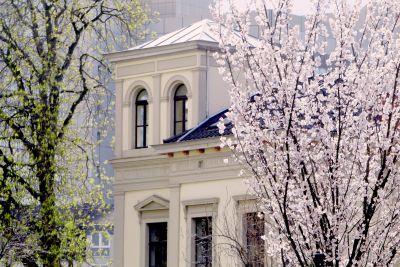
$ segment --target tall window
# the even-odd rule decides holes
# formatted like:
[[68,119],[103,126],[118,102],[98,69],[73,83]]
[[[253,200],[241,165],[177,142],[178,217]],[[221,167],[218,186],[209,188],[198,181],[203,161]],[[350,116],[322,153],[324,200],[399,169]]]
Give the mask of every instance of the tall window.
[[212,267],[212,217],[202,217],[200,218],[194,218],[195,231],[194,242],[194,247],[195,253],[194,257],[196,267]]
[[143,148],[147,147],[148,137],[147,139],[148,131],[148,116],[149,118],[148,109],[148,95],[145,89],[141,90],[137,96],[135,104],[136,108],[135,131],[135,148]]
[[149,223],[148,226],[149,236],[148,240],[149,240],[148,246],[149,258],[149,267],[167,267],[167,223]]
[[248,264],[245,266],[252,267],[264,267],[265,247],[265,243],[262,237],[265,233],[265,226],[264,219],[259,217],[256,212],[254,212],[245,214],[245,221],[247,253],[247,258]]
[[187,128],[187,117],[188,113],[187,104],[187,89],[185,85],[181,84],[176,90],[175,92],[174,99],[174,135],[180,134],[180,133],[184,132]]

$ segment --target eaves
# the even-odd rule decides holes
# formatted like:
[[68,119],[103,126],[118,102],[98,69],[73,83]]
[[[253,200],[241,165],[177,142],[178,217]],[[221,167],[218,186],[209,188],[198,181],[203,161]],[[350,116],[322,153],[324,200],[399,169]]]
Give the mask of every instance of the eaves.
[[215,137],[211,138],[207,138],[185,141],[162,144],[150,146],[160,154],[165,154],[179,152],[183,151],[187,151],[199,149],[211,148],[216,147],[220,147],[221,144],[220,137]]
[[130,60],[139,59],[156,56],[169,54],[180,53],[185,51],[196,50],[205,50],[218,51],[219,47],[218,43],[198,40],[185,42],[155,47],[144,48],[131,50],[127,50],[105,54],[106,59],[113,63]]

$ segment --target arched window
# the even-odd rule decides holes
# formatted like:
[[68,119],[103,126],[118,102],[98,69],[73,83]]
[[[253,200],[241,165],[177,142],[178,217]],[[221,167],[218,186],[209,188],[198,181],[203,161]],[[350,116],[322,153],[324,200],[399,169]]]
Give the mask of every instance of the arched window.
[[187,104],[187,89],[185,85],[181,84],[177,88],[174,95],[174,135],[180,134],[180,133],[184,132],[187,128],[187,117],[188,113]]
[[148,95],[145,89],[142,89],[138,94],[136,98],[135,107],[136,105],[135,132],[135,148],[143,148],[147,147],[148,137],[147,139],[148,127],[148,116],[149,118],[148,109]]

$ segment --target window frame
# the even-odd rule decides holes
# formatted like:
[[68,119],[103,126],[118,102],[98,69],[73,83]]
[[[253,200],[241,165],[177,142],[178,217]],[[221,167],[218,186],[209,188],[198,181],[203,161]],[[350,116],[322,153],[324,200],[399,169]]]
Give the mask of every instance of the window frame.
[[[247,241],[247,226],[246,215],[250,213],[256,213],[260,212],[257,203],[257,198],[252,195],[245,194],[241,195],[235,195],[231,197],[236,202],[236,214],[239,224],[239,228],[241,235],[242,241],[241,239],[241,244],[246,251],[248,246]],[[268,242],[264,239],[264,254],[263,265],[264,267],[269,266],[275,265],[276,263],[274,259],[270,257],[265,253],[268,247]],[[268,217],[264,215],[263,219],[264,223],[264,235],[267,231],[267,226],[269,221]],[[247,252],[246,255],[247,258]]]
[[[147,131],[148,126],[149,126],[147,122],[148,116],[148,106],[149,108],[148,99],[148,94],[147,90],[143,88],[143,89],[140,90],[136,96],[135,103],[135,149],[139,149],[146,148],[148,147],[147,140]],[[139,107],[143,107],[143,125],[138,125],[138,111]],[[138,146],[138,136],[139,138],[138,130],[139,128],[143,128],[142,138],[143,140],[143,146]],[[139,97],[144,91],[147,95],[147,100],[140,100],[138,99]]]
[[[186,236],[191,238],[186,238],[187,245],[186,252],[188,256],[187,267],[195,267],[195,245],[194,238],[195,228],[194,219],[202,217],[212,217],[212,229],[217,229],[216,225],[218,212],[219,198],[205,198],[203,199],[193,199],[183,200],[182,204],[184,208],[184,218],[186,222]],[[214,244],[214,238],[212,238],[212,247],[211,245],[212,253],[211,263],[212,265],[216,264],[216,255],[217,255]]]
[[[194,217],[192,218],[193,226],[193,247],[194,251],[193,258],[193,266],[196,267],[203,267],[205,263],[205,267],[212,267],[213,261],[213,216],[204,216],[202,217]],[[198,262],[198,251],[197,246],[201,244],[203,240],[206,240],[209,253],[208,257],[206,262]],[[197,222],[202,219],[206,219],[207,221],[207,235],[203,237],[199,237],[197,231]]]
[[[173,101],[174,102],[173,115],[174,120],[173,121],[173,132],[174,136],[181,133],[186,131],[187,129],[187,118],[186,114],[187,102],[188,99],[187,94],[188,90],[185,84],[181,84],[175,89]],[[177,103],[178,101],[182,101],[182,111],[181,109],[182,115],[182,120],[177,120]],[[177,93],[182,86],[186,89],[186,94],[181,96],[177,96]],[[177,133],[177,125],[178,123],[182,123],[182,130],[181,132]]]
[[[261,239],[261,236],[264,235],[266,230],[265,225],[265,217],[261,218],[258,217],[258,211],[250,211],[242,213],[243,227],[244,243],[246,250],[246,256],[249,261],[249,267],[266,267],[266,255],[265,253],[266,249],[266,245],[265,241]],[[255,244],[249,244],[249,230],[255,230],[254,228],[263,228],[261,229],[256,229],[257,231],[261,230],[263,232],[260,236],[254,237],[261,240],[252,241],[257,243],[256,245],[262,245],[263,258],[259,257],[256,255],[250,255],[251,250],[256,254],[250,247]],[[253,229],[250,229],[249,220],[249,216],[253,216],[254,224],[250,226]],[[263,224],[262,227],[257,224]],[[260,235],[260,232],[256,233]]]
[[[149,239],[148,226],[149,223],[156,223],[169,222],[169,201],[166,200],[156,195],[147,198],[138,203],[135,207],[140,225],[140,243],[138,243],[140,252],[140,266],[149,267],[149,263],[148,261],[149,257],[148,244]],[[147,208],[150,203],[157,204],[155,209],[151,208]],[[168,245],[168,239],[167,241],[167,247]]]
[[[94,258],[100,258],[111,257],[111,238],[106,238],[104,233],[101,231],[95,231],[97,232],[92,232],[90,235],[90,248],[92,252]],[[94,254],[93,249],[97,249],[101,251],[103,251],[107,248],[109,252],[108,255],[102,255],[102,253],[99,255],[95,255],[95,252]],[[97,234],[99,237],[99,243],[98,245],[94,245],[93,242],[93,238],[94,234]],[[108,240],[108,245],[102,245],[103,238]]]

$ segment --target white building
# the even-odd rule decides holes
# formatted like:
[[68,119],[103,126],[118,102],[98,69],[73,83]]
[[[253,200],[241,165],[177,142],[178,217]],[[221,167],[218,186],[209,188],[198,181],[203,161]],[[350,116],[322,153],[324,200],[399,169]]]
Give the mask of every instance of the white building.
[[[151,12],[157,12],[157,21],[145,25],[144,30],[149,33],[144,40],[149,40],[153,38],[154,32],[158,37],[186,26],[188,26],[197,21],[210,17],[209,6],[213,0],[142,0],[142,4]],[[106,233],[96,232],[87,234],[90,242],[90,248],[92,251],[93,257],[91,266],[100,267],[110,266],[112,254],[112,242],[106,239],[114,233],[111,230]],[[112,177],[114,174],[110,164],[106,163],[113,158],[112,139],[114,135],[114,129],[112,129],[96,147],[95,154],[96,159],[99,163],[91,174],[95,178],[97,183],[103,182],[99,177],[102,171],[108,177]],[[95,110],[95,119],[101,121],[105,118],[101,116],[105,113],[110,116],[114,116],[112,112],[108,112],[106,108],[110,101],[106,101],[104,105],[99,107]],[[100,141],[100,133],[101,129],[96,128],[93,132],[93,140]],[[113,199],[108,196],[106,198],[107,203],[113,205]],[[110,189],[108,183],[105,187],[105,195]],[[109,89],[114,90],[114,88]]]
[[[211,54],[219,48],[217,42],[210,30],[211,21],[205,20],[129,50],[108,55],[115,66],[116,100],[116,157],[112,162],[115,173],[114,193],[115,215],[113,250],[113,267],[130,267],[243,266],[234,248],[227,245],[227,236],[245,248],[251,245],[263,251],[265,244],[260,238],[264,228],[255,212],[256,208],[241,177],[237,177],[240,167],[232,162],[231,152],[220,148],[219,134],[216,122],[223,117],[229,104],[228,90],[218,73],[216,64]],[[241,257],[245,260],[250,259],[251,266],[269,266],[263,256],[256,255],[253,248],[251,254],[246,252]],[[230,134],[227,120],[228,129],[224,134]],[[223,161],[230,159],[228,165]]]

